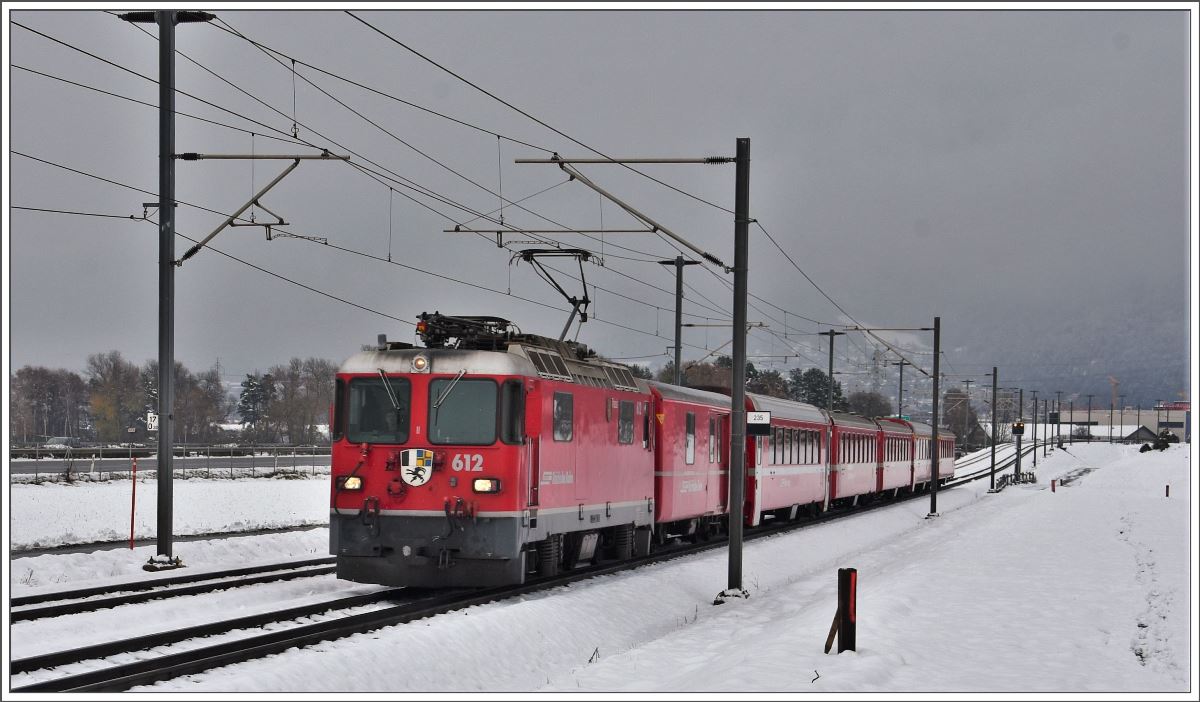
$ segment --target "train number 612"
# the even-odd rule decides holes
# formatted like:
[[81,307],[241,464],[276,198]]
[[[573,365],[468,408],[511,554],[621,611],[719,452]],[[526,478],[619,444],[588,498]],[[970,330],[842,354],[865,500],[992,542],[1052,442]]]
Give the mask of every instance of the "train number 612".
[[457,471],[482,472],[483,458],[482,454],[456,454],[452,461],[452,470]]

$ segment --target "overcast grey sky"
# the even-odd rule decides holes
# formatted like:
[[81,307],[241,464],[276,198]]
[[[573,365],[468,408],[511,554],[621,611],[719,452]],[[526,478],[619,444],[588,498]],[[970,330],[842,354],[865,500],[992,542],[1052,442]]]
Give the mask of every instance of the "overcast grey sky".
[[[1167,398],[1190,383],[1188,357],[1195,312],[1187,305],[1195,252],[1189,231],[1189,15],[1183,11],[375,11],[356,13],[387,34],[568,135],[613,157],[732,155],[736,137],[751,138],[751,213],[826,294],[864,325],[926,327],[940,314],[949,373],[1001,370],[1003,383],[1108,396],[1108,374],[1124,374],[1122,391]],[[567,309],[559,294],[492,241],[444,229],[498,206],[532,194],[566,180],[555,166],[513,164],[513,158],[547,155],[510,138],[572,156],[587,151],[465,84],[340,11],[216,11],[229,27],[290,57],[506,137],[495,136],[401,104],[299,65],[294,94],[292,72],[217,24],[179,26],[176,49],[285,114],[273,112],[180,56],[177,88],[267,125],[275,132],[180,94],[177,110],[257,132],[259,136],[178,116],[176,150],[212,153],[312,153],[263,135],[291,133],[293,100],[300,138],[436,192],[447,204],[333,162],[306,162],[262,200],[299,232],[369,257],[295,239],[266,240],[262,228],[226,229],[211,245],[246,262],[404,322],[333,300],[208,250],[176,269],[176,357],[196,371],[220,361],[230,381],[295,356],[346,357],[380,333],[407,340],[421,311],[503,316],[528,331],[557,337],[567,313],[421,273],[427,271]],[[10,205],[137,216],[153,197],[52,167],[17,152],[157,192],[157,110],[28,72],[27,68],[157,105],[156,85],[10,23]],[[29,364],[82,369],[89,354],[115,348],[137,363],[157,356],[157,229],[143,222],[9,210],[11,368]],[[653,262],[677,252],[657,236],[614,233],[603,238],[604,266],[585,264],[595,316],[578,338],[605,354],[661,365],[672,342],[673,272]],[[792,267],[760,230],[751,229],[752,320],[769,324],[749,341],[757,366],[784,369],[825,363],[825,340],[811,333],[848,320]],[[586,166],[586,175],[697,245],[732,263],[732,215],[618,167]],[[99,10],[15,11],[8,18],[151,78],[157,78],[157,42],[136,27]],[[635,221],[578,183],[564,183],[503,213],[508,226],[633,229]],[[177,162],[179,200],[230,213],[287,164],[281,162]],[[733,166],[646,166],[641,170],[722,208],[733,209]],[[685,322],[716,323],[730,314],[732,275],[691,267]],[[728,328],[706,327],[685,332],[685,359],[698,358],[728,339]],[[181,205],[177,231],[199,239],[223,220],[217,214]],[[867,338],[839,338],[840,368],[872,349]],[[928,365],[929,334],[897,339]],[[306,78],[374,122],[374,126],[304,82]],[[601,243],[575,236],[558,239],[600,252]]]

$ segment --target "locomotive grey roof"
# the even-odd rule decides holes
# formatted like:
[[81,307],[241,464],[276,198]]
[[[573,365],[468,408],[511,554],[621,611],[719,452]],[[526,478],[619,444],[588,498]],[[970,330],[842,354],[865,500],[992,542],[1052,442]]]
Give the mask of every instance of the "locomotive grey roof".
[[[931,437],[933,428],[930,424],[923,423],[909,420],[916,435],[924,437]],[[941,434],[941,438],[944,438],[945,434]]]
[[443,349],[406,349],[402,350],[373,350],[360,352],[347,359],[338,371],[342,373],[377,373],[380,368],[387,373],[412,373],[412,360],[420,354],[429,360],[429,374],[456,373],[464,370],[469,374],[535,375],[537,371],[528,359],[511,353],[486,351]]
[[806,421],[824,424],[828,423],[827,414],[822,410],[812,405],[753,393],[746,393],[756,411],[771,411],[772,419],[779,418],[801,421]]
[[857,415],[839,412],[829,413],[834,424],[841,426],[863,428],[874,430],[878,429],[878,425],[873,420]]

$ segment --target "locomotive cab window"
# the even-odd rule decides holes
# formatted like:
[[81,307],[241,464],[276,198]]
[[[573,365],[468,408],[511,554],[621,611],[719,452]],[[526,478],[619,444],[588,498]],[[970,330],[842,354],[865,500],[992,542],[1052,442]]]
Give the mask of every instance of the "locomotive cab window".
[[520,380],[509,379],[501,387],[501,440],[508,444],[520,444],[524,442],[525,403],[524,385]]
[[632,444],[634,437],[634,402],[621,400],[619,406],[618,429],[618,444]]
[[335,392],[334,414],[331,429],[331,439],[336,442],[337,440],[341,439],[344,433],[346,392],[345,381],[336,378]]
[[571,441],[573,437],[573,395],[569,393],[555,392],[553,396],[553,437],[555,441]]
[[495,443],[497,434],[498,387],[495,381],[488,379],[464,379],[460,378],[435,378],[429,384],[429,421],[428,438],[432,444],[487,445]]
[[[404,444],[408,439],[411,402],[411,384],[406,378],[388,377],[386,388],[381,377],[355,378],[350,381],[346,412],[346,437],[352,443],[377,443]],[[391,402],[394,394],[396,405]]]

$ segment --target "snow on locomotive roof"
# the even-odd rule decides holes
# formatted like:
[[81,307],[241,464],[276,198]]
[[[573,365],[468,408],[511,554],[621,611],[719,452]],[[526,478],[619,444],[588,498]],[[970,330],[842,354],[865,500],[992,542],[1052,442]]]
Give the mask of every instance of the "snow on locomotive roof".
[[754,393],[745,393],[751,400],[756,411],[770,411],[773,419],[780,418],[801,421],[807,421],[824,424],[828,422],[826,413],[818,407],[812,405]]
[[594,358],[582,359],[564,357],[549,349],[512,344],[507,351],[496,350],[425,348],[413,348],[363,351],[347,359],[340,369],[341,373],[377,373],[380,369],[392,374],[416,372],[413,366],[414,359],[420,356],[428,359],[429,367],[421,373],[452,374],[462,371],[475,375],[511,375],[536,376],[586,386],[637,392],[646,392],[625,366]]
[[534,375],[537,371],[528,359],[511,353],[486,351],[446,349],[422,349],[385,350],[373,350],[360,352],[347,359],[338,371],[342,373],[377,373],[381,369],[388,373],[413,373],[412,361],[418,356],[425,356],[429,361],[428,373],[456,373],[463,370],[469,374]]

